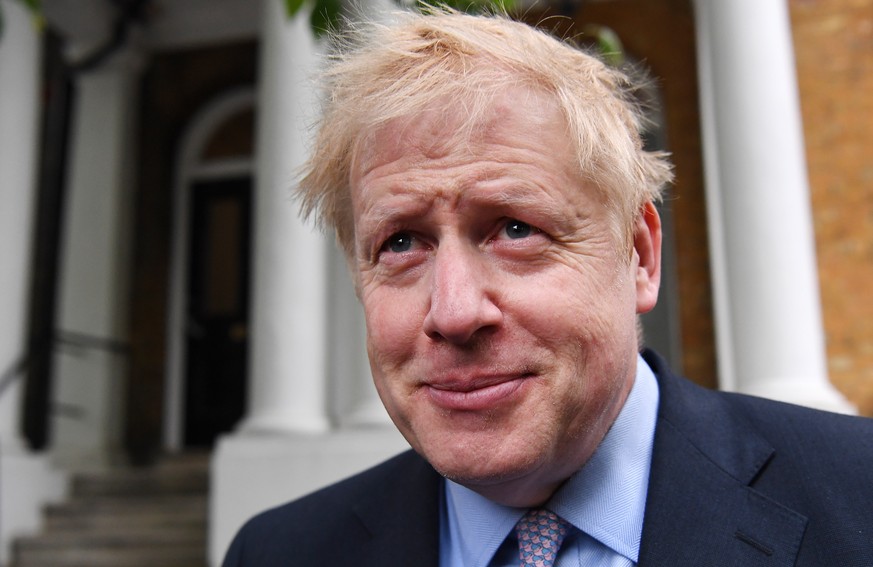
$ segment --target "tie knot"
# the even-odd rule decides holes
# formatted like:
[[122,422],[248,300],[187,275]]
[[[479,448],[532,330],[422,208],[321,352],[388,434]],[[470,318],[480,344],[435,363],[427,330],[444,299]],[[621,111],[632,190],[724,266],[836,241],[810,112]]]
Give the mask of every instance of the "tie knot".
[[519,545],[519,554],[522,566],[551,567],[554,563],[557,552],[567,533],[569,524],[551,511],[544,509],[530,509],[515,527]]

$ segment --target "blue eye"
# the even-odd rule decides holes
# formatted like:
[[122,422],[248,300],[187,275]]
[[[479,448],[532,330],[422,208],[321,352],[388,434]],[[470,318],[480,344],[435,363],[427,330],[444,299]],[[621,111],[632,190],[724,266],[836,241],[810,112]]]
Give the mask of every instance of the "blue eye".
[[528,237],[533,232],[533,228],[526,223],[516,220],[509,220],[504,229],[507,237],[511,239],[519,239]]
[[383,246],[383,250],[389,251],[393,253],[400,253],[408,251],[412,248],[413,238],[409,233],[397,233],[388,238]]

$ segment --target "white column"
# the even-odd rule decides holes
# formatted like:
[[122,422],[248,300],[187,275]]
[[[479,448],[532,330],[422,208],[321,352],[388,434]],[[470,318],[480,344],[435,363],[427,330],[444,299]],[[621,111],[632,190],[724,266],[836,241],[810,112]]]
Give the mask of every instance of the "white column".
[[837,411],[849,412],[853,409],[828,381],[807,176],[789,15],[785,0],[696,0],[698,52],[709,221],[720,373],[723,388]]
[[[36,165],[38,138],[40,40],[22,3],[0,0],[5,25],[0,38],[0,204],[0,322],[0,373],[4,374],[15,365],[24,353],[33,230],[34,206],[37,186]],[[47,501],[60,499],[65,489],[63,477],[52,470],[44,456],[36,455],[27,450],[18,434],[24,377],[20,376],[0,393],[0,564],[8,564],[12,538],[38,531],[42,508]]]
[[315,97],[309,83],[317,62],[317,49],[305,15],[288,20],[284,12],[284,2],[269,0],[262,7],[262,26],[258,113],[256,190],[255,199],[254,279],[250,381],[248,415],[242,426],[242,432],[320,432],[328,429],[326,398],[327,361],[327,238],[299,219],[297,204],[291,197],[297,170],[306,158],[308,136],[306,128],[316,113]]
[[140,67],[139,60],[131,55],[120,55],[96,69],[76,76],[70,147],[70,165],[61,250],[58,332],[72,341],[59,344],[54,352],[54,403],[57,407],[75,409],[74,413],[57,412],[53,420],[53,450],[58,460],[73,466],[103,464],[120,455],[120,444],[123,431],[124,383],[127,360],[125,355],[107,348],[111,343],[126,345],[131,242],[132,182],[130,164],[137,89],[135,80]]
[[333,417],[341,428],[394,427],[377,393],[373,382],[366,350],[366,331],[362,306],[356,297],[345,257],[338,248],[333,248],[331,256],[331,280],[330,325],[332,330],[330,375],[332,390],[330,398]]
[[252,514],[299,496],[372,465],[409,447],[395,427],[363,427],[389,423],[370,380],[364,345],[363,321],[341,258],[328,236],[316,234],[298,218],[298,205],[290,197],[297,171],[308,153],[308,128],[316,117],[317,106],[312,81],[318,62],[316,45],[309,27],[307,6],[291,21],[285,16],[283,0],[264,0],[259,83],[255,260],[249,414],[238,432],[220,439],[213,456],[210,498],[209,563],[218,566],[235,532]]
[[[36,169],[40,58],[39,39],[20,3],[4,2],[0,6],[4,19],[4,29],[0,35],[0,204],[0,291],[0,361],[0,375],[5,375],[20,361],[26,350],[26,324],[35,199],[37,187]],[[0,448],[20,447],[19,429],[20,407],[23,389],[23,376],[19,375],[15,382],[7,382],[5,391],[0,391]]]

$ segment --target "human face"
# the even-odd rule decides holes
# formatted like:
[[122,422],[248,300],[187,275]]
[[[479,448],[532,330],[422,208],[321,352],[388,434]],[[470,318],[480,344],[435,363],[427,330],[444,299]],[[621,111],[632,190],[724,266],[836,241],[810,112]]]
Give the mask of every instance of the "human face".
[[616,244],[610,215],[601,196],[579,174],[561,113],[550,97],[519,88],[496,98],[487,116],[471,136],[457,139],[458,124],[443,112],[428,111],[407,120],[394,121],[375,133],[357,157],[351,178],[358,291],[366,314],[369,356],[376,387],[387,410],[404,436],[440,473],[500,503],[519,506],[539,505],[591,456],[620,410],[634,380],[636,359],[636,313],[652,308],[657,294],[659,227],[654,208],[647,207],[635,226],[633,249]]

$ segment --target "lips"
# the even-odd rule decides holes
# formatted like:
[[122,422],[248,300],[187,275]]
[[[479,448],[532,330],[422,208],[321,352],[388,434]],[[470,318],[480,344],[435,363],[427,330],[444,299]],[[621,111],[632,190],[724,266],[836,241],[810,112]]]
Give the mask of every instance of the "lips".
[[527,374],[518,374],[514,375],[478,377],[474,379],[433,382],[424,384],[424,389],[431,402],[440,408],[445,410],[474,412],[494,409],[503,404],[511,401],[520,394],[531,375]]

